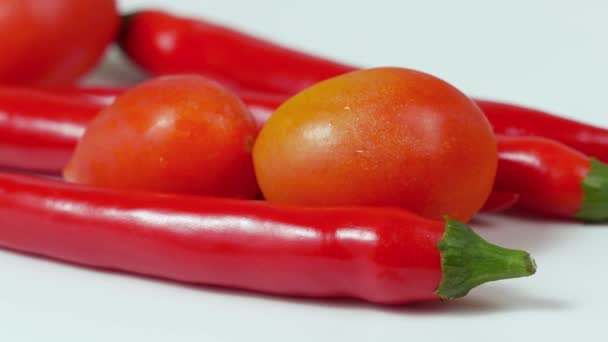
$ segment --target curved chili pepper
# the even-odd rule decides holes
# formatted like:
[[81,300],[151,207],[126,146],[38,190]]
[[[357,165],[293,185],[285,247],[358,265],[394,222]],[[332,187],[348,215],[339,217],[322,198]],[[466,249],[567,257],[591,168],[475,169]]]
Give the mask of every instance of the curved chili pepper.
[[584,221],[599,221],[608,220],[608,165],[593,158],[589,158],[581,153],[562,144],[548,139],[537,137],[498,137],[499,160],[495,186],[495,191],[506,191],[521,194],[516,206],[544,214],[568,218],[577,218]]
[[496,134],[511,136],[537,136],[549,138],[562,143],[590,156],[595,157],[608,163],[608,130],[576,121],[563,118],[541,111],[508,104],[484,100],[475,100],[491,123]]
[[78,140],[83,133],[88,123],[104,106],[34,90],[13,88],[0,88],[0,166],[7,166],[34,171],[49,172],[59,172],[70,158]]
[[240,288],[274,294],[313,297],[354,297],[376,303],[395,304],[424,300],[457,298],[465,295],[473,288],[487,281],[527,276],[535,273],[535,264],[527,252],[498,247],[483,240],[467,226],[454,220],[434,221],[394,208],[360,207],[311,208],[273,205],[265,202],[137,192],[124,192],[91,188],[45,179],[0,173],[0,245],[6,247],[81,264],[119,270],[187,282]]
[[[311,56],[229,28],[209,23],[204,20],[178,17],[161,11],[143,10],[127,17],[122,28],[122,33],[119,39],[122,49],[133,61],[154,74],[164,74],[188,72],[196,72],[214,77],[234,87],[292,95],[309,86],[325,79],[358,69],[354,66],[346,65],[329,60]],[[523,107],[482,100],[476,100],[498,134],[524,136],[528,135],[543,136],[559,141],[584,153],[608,162],[608,130],[566,119]]]
[[[64,97],[21,89],[0,88],[0,165],[27,170],[54,173],[59,173],[67,162],[86,126],[102,107]],[[542,161],[543,168],[526,167],[525,164],[507,160],[513,147],[532,150],[548,143],[541,139],[515,139],[499,138],[499,152],[500,160],[495,191],[482,210],[487,211],[497,211],[506,209],[516,202],[515,194],[520,194],[525,201],[519,205],[530,209],[564,217],[574,217],[580,209],[583,214],[576,216],[584,220],[603,219],[601,212],[588,218],[582,207],[582,194],[580,184],[589,172],[590,163],[587,158],[576,152],[557,144],[549,142],[559,154],[551,152],[547,149],[537,151],[537,155],[528,158],[535,158]],[[263,96],[250,92],[245,99],[251,107],[258,106],[261,110],[253,111],[260,127],[270,115],[270,111],[263,109],[276,106],[279,101],[278,97],[273,95]],[[572,172],[570,181],[574,191],[566,191],[564,187],[560,187],[558,181],[544,174],[563,173],[564,168],[573,167],[576,163],[554,161],[556,155],[573,156],[584,166],[579,174]],[[569,194],[570,201],[556,201],[560,196],[553,196],[554,192]],[[595,206],[608,205],[608,197],[598,202]],[[499,192],[509,192],[506,198],[495,198],[502,196]],[[595,162],[596,169],[602,168],[600,162]],[[544,180],[540,182],[526,180],[537,178]],[[565,184],[569,181],[565,179],[561,182]],[[549,169],[546,165],[552,165]]]
[[138,64],[154,74],[166,74],[199,72],[228,84],[233,84],[238,88],[253,89],[269,92],[290,94],[319,80],[350,71],[352,67],[340,64],[318,57],[306,54],[224,27],[206,21],[177,17],[158,10],[146,10],[125,17],[119,41],[124,51]]
[[[89,121],[91,121],[103,107],[68,97],[68,92],[77,96],[82,95],[77,87],[69,91],[30,90],[17,88],[0,88],[0,166],[9,167],[17,169],[55,174],[60,174],[70,158]],[[270,116],[273,107],[280,103],[282,96],[251,92],[243,92],[242,98],[251,110],[257,123],[260,128]],[[486,204],[482,211],[497,211],[506,209],[511,203],[509,198],[498,198],[498,204],[494,194],[490,199],[491,203]],[[103,93],[109,94],[113,92],[118,95],[126,90],[115,87]]]

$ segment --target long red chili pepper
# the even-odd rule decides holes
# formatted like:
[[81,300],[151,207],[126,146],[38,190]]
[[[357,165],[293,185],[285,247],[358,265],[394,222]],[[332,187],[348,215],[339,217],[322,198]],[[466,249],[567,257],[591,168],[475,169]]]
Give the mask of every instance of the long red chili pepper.
[[492,101],[476,100],[476,102],[491,123],[496,134],[511,136],[537,136],[549,138],[571,147],[587,155],[595,157],[608,163],[608,129],[596,127],[576,121],[560,117],[541,111]]
[[[70,158],[73,151],[87,124],[101,109],[102,105],[94,105],[80,99],[87,96],[89,89],[64,89],[60,91],[50,90],[30,90],[19,88],[0,88],[0,166],[31,171],[59,174]],[[271,109],[280,102],[279,96],[250,92],[242,94],[260,128],[272,113]],[[511,208],[517,199],[517,194],[502,193],[492,194],[482,211],[499,211]],[[124,93],[124,88],[105,89],[102,93],[107,94],[109,99]]]
[[601,221],[608,220],[608,165],[593,158],[589,158],[581,153],[562,144],[545,138],[535,137],[499,137],[498,141],[499,161],[495,186],[495,191],[505,191],[518,193],[520,197],[517,206],[541,213],[568,218],[576,218],[586,221]]
[[[129,16],[123,25],[120,43],[123,50],[133,61],[154,74],[196,72],[208,75],[241,88],[291,95],[319,81],[357,69],[356,67],[308,55],[238,31],[197,19],[179,17],[161,11],[145,10]],[[608,162],[608,130],[561,118],[542,112],[521,107],[488,101],[476,100],[498,134],[525,136],[531,135],[543,136],[559,141],[584,153]]]
[[69,159],[79,138],[83,133],[88,122],[101,110],[103,106],[63,96],[55,95],[33,90],[13,88],[0,88],[0,166],[7,166],[34,171],[51,172],[56,172],[61,170]]
[[[497,211],[507,209],[521,199],[520,206],[537,211],[570,218],[576,216],[583,220],[602,220],[607,218],[608,194],[595,200],[599,204],[593,204],[595,214],[585,214],[588,210],[580,185],[587,182],[587,178],[604,180],[608,179],[608,175],[598,176],[596,170],[601,170],[604,165],[597,161],[592,162],[586,157],[560,144],[554,143],[541,138],[512,138],[500,137],[499,142],[499,166],[497,176],[497,187],[482,210],[487,211]],[[0,89],[0,165],[28,170],[59,173],[69,159],[78,140],[90,120],[94,117],[101,107],[84,102],[79,102],[59,96],[45,95],[35,91]],[[262,126],[271,113],[262,109],[277,101],[276,97],[249,93],[245,99],[250,107],[258,105],[262,110],[254,110],[258,124]],[[596,192],[605,193],[608,185],[599,185]],[[554,175],[563,175],[561,180],[555,179]],[[537,164],[528,165],[531,160],[536,160]],[[558,200],[565,196],[569,201]],[[538,178],[542,181],[529,181]],[[570,174],[570,179],[564,176]]]
[[82,264],[120,270],[186,282],[233,287],[275,294],[311,297],[354,297],[377,303],[394,304],[424,300],[457,298],[466,295],[470,289],[488,281],[527,276],[535,273],[535,264],[527,252],[498,247],[483,240],[464,224],[448,218],[443,221],[425,219],[400,209],[358,207],[312,208],[273,205],[265,202],[106,190],[74,185],[52,180],[0,173],[0,246]]

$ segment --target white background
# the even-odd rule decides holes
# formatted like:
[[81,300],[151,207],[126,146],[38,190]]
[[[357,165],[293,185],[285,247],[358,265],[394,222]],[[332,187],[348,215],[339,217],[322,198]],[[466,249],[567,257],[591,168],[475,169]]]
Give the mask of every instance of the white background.
[[[458,301],[389,308],[352,301],[317,301],[276,298],[235,291],[193,287],[119,274],[101,272],[0,250],[0,341],[350,341],[469,341],[476,340],[507,341],[605,340],[608,276],[608,226],[571,223],[520,216],[510,217],[485,215],[472,223],[480,234],[498,244],[530,250],[538,262],[538,273],[530,278],[486,284]],[[155,6],[210,18],[300,48],[362,66],[397,65],[419,69],[440,76],[469,94],[521,103],[608,127],[606,95],[608,72],[608,4],[605,0],[589,1],[534,0],[480,1],[356,1],[222,0],[212,1],[183,0],[119,1],[123,10]],[[144,76],[112,54],[87,82],[96,84],[131,83]]]

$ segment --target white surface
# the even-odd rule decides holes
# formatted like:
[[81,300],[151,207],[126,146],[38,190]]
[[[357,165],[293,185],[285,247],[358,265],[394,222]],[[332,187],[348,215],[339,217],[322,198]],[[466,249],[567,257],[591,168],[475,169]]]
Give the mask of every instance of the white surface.
[[[492,341],[540,341],[603,340],[605,313],[608,301],[603,292],[608,286],[607,263],[608,224],[592,226],[520,217],[483,216],[473,224],[480,234],[498,244],[526,249],[534,255],[539,267],[538,273],[530,278],[488,284],[473,291],[463,299],[448,303],[434,303],[395,308],[378,307],[358,302],[309,301],[267,297],[242,292],[185,286],[114,273],[106,273],[12,253],[0,250],[0,341],[371,341],[465,341],[488,339]],[[393,64],[420,69],[442,77],[472,95],[515,101],[608,127],[605,102],[608,52],[606,41],[608,4],[604,1],[469,1],[293,1],[177,0],[138,1],[121,0],[122,8],[131,9],[152,4],[222,21],[285,43],[353,63],[370,66]],[[110,61],[105,63],[89,82],[113,83],[112,79],[133,81],[142,76],[123,64]]]

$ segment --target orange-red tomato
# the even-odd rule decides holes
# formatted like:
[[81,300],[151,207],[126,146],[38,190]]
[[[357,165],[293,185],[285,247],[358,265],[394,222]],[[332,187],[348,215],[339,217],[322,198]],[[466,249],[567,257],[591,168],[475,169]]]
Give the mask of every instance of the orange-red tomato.
[[105,49],[113,40],[118,30],[119,18],[115,0],[0,0],[0,82],[5,83],[54,85],[71,83],[88,71],[97,63]]
[[400,206],[431,218],[448,215],[461,220],[468,220],[482,207],[491,190],[497,166],[497,145],[490,126],[484,115],[472,101],[451,85],[430,75],[409,69],[385,67],[352,72],[317,84],[294,96],[276,110],[259,134],[253,153],[255,169],[260,187],[267,201],[314,205],[341,205],[350,204]]
[[251,152],[257,131],[255,122],[247,108],[239,98],[215,82],[199,76],[185,75],[162,77],[145,82],[122,95],[109,107],[105,109],[91,122],[64,171],[64,178],[69,181],[103,187],[143,189],[170,192],[235,197],[254,197],[258,191],[252,164]]

